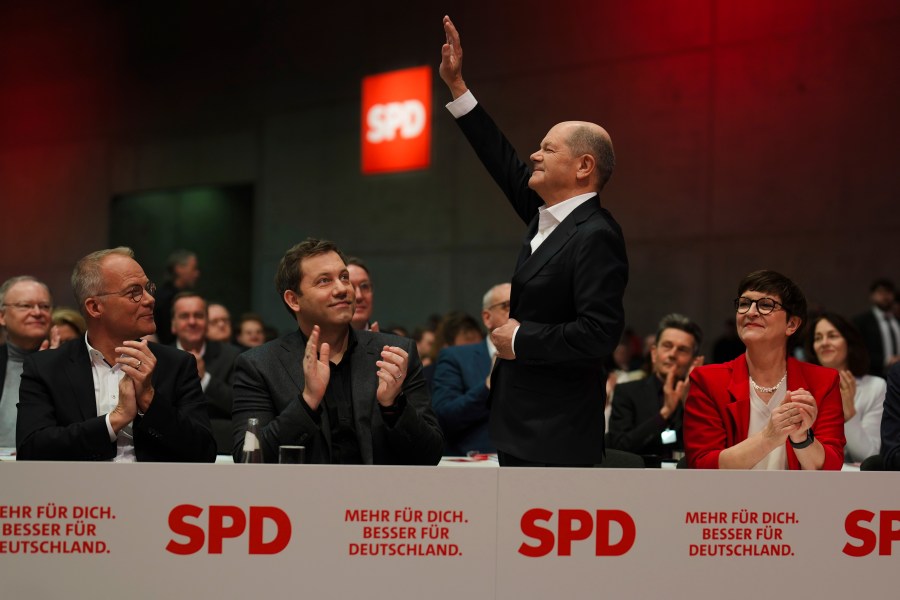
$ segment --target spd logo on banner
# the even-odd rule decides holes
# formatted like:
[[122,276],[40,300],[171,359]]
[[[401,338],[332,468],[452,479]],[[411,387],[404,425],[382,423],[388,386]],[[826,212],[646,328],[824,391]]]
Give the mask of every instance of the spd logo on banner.
[[430,164],[431,112],[431,67],[424,66],[365,77],[362,84],[362,111],[361,120],[362,174],[386,173],[427,168]]

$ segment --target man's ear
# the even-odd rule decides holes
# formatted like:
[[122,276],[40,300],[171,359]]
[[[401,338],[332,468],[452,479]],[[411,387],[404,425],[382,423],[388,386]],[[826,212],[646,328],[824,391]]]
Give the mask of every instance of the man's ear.
[[299,303],[298,294],[292,290],[286,290],[283,294],[283,298],[286,304],[290,307],[293,312],[298,313],[300,309]]
[[85,300],[84,305],[86,310],[86,314],[91,317],[95,318],[99,318],[103,311],[103,304],[95,298],[90,297]]
[[578,168],[576,174],[576,178],[579,180],[590,178],[596,170],[596,160],[591,154],[583,154],[578,160]]

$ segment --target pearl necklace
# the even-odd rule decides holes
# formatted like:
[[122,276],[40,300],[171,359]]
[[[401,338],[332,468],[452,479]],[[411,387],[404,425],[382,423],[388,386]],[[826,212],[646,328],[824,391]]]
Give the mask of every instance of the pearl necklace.
[[758,393],[774,393],[778,388],[786,379],[786,371],[780,381],[775,385],[771,387],[763,387],[758,384],[753,380],[752,375],[749,379],[751,384]]

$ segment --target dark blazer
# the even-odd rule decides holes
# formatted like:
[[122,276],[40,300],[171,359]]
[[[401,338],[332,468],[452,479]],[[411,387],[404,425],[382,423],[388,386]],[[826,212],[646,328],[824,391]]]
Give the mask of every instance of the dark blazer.
[[491,452],[496,451],[489,438],[488,429],[489,408],[487,404],[489,391],[486,385],[486,380],[491,368],[491,363],[486,340],[479,343],[448,347],[442,350],[437,360],[433,385],[432,404],[445,436],[445,454],[453,456],[464,456],[468,451]]
[[[692,370],[690,388],[684,410],[684,430],[686,458],[689,468],[717,469],[720,452],[747,439],[750,421],[750,408],[749,375],[746,358],[745,354],[727,363],[707,365]],[[803,388],[810,392],[817,402],[818,412],[813,428],[815,437],[823,445],[825,452],[824,470],[842,470],[845,440],[843,412],[837,370],[798,361],[790,356],[787,360],[787,390]],[[801,467],[788,439],[785,443],[789,468],[795,470]]]
[[490,433],[497,449],[527,461],[552,464],[594,464],[602,461],[604,445],[605,359],[616,348],[624,326],[623,296],[628,276],[628,265],[622,231],[610,213],[601,207],[598,196],[580,205],[548,236],[532,256],[529,244],[538,227],[538,208],[545,203],[528,185],[531,173],[480,104],[457,121],[485,167],[504,192],[516,213],[528,226],[512,280],[510,317],[522,323],[515,338],[515,360],[498,360],[492,375]]
[[900,470],[900,363],[896,363],[890,367],[887,373],[887,391],[884,402],[884,410],[881,425],[881,453],[884,463],[884,468],[890,470]]
[[235,361],[242,351],[234,344],[211,341],[207,341],[205,354],[203,358],[206,370],[210,375],[210,379],[204,392],[206,399],[212,433],[216,441],[217,453],[230,455],[232,451],[233,430],[232,423],[233,392],[232,388]]
[[[682,405],[678,406],[669,419],[663,419],[659,413],[663,405],[662,384],[656,375],[651,374],[641,379],[616,386],[606,440],[608,447],[643,455],[662,456],[670,457],[672,449],[683,449],[682,419],[683,415]],[[671,444],[662,444],[661,433],[669,427],[676,432],[676,441]]]
[[2,392],[3,386],[5,382],[6,370],[8,358],[8,348],[6,344],[2,344],[4,345],[0,345],[0,400],[2,400]]
[[[440,460],[444,440],[432,409],[415,343],[410,339],[368,331],[355,331],[357,343],[350,354],[342,359],[351,361],[352,397],[355,429],[363,464],[403,464],[436,465]],[[250,417],[259,418],[260,442],[265,462],[277,462],[279,445],[302,445],[306,447],[306,463],[331,463],[331,431],[327,411],[321,410],[318,424],[301,396],[305,385],[302,363],[305,344],[299,330],[241,354],[236,361],[234,385],[233,436],[233,455],[236,462],[241,460],[247,422]],[[398,419],[391,428],[384,422],[376,400],[378,360],[384,345],[400,346],[409,353],[409,367],[398,402],[403,407]]]
[[869,353],[869,374],[881,377],[885,376],[885,352],[884,343],[878,321],[871,309],[863,313],[854,318],[854,323],[862,335],[865,345]]
[[[85,341],[81,338],[64,344],[58,349],[34,353],[26,358],[21,382],[17,427],[17,460],[110,460],[116,456],[116,443],[110,441],[104,415],[98,415],[90,359]],[[196,462],[214,462],[216,453],[195,361],[192,355],[164,345],[150,343],[149,348],[158,361],[152,377],[155,393],[150,407],[144,416],[136,418],[133,425],[135,453],[137,461]]]

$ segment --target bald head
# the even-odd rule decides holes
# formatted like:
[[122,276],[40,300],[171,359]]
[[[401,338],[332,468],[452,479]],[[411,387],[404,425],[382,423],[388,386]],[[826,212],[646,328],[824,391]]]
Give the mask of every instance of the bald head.
[[615,166],[615,155],[611,139],[607,131],[597,124],[583,121],[569,121],[564,123],[568,146],[574,155],[579,156],[587,154],[593,156],[596,163],[597,177],[597,192],[601,190],[610,178]]
[[530,156],[533,163],[533,172],[528,184],[550,206],[576,196],[602,190],[611,174],[615,163],[614,153],[609,135],[603,128],[593,123],[578,121],[566,121],[552,127],[541,142],[540,148]]

